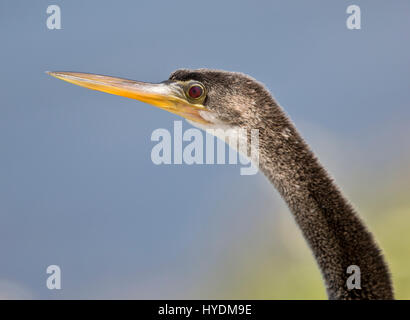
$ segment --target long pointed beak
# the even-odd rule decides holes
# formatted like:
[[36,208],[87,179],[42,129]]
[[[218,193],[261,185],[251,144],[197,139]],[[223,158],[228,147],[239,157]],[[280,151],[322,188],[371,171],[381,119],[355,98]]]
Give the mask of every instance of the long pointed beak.
[[69,72],[46,72],[50,75],[59,79],[90,89],[134,99],[150,104],[193,121],[206,124],[208,122],[200,116],[200,112],[207,109],[200,104],[192,104],[186,98],[182,87],[176,82],[167,81],[160,83],[149,83],[108,76],[85,73]]

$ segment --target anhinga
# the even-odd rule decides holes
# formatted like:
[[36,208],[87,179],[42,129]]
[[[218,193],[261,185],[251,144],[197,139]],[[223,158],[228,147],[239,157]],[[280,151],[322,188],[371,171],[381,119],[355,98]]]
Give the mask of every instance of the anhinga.
[[[140,100],[181,116],[203,129],[222,127],[226,128],[259,129],[259,167],[285,200],[311,249],[322,273],[329,299],[393,299],[393,290],[388,268],[380,251],[371,234],[299,134],[291,121],[266,88],[254,79],[244,74],[217,70],[202,69],[194,70],[181,69],[172,73],[168,80],[155,84],[93,74],[69,72],[49,72],[52,76],[83,87]],[[346,281],[349,276],[346,269],[352,265],[359,266],[361,273],[361,289],[347,289]]]

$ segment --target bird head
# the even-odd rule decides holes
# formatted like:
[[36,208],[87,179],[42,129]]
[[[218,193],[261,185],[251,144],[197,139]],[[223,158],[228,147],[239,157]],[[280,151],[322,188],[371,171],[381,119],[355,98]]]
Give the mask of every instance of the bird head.
[[211,127],[251,127],[258,123],[265,109],[259,106],[271,105],[272,98],[263,85],[245,74],[218,70],[202,69],[191,70],[181,69],[172,73],[168,80],[158,83],[150,83],[94,74],[71,72],[47,72],[52,76],[71,83],[91,89],[135,99],[155,106],[183,117],[193,124],[204,129]]

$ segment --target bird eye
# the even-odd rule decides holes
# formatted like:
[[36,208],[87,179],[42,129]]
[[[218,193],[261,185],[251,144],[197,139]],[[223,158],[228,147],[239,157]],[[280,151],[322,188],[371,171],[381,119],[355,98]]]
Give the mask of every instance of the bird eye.
[[201,97],[203,95],[204,91],[203,87],[197,84],[195,84],[191,86],[188,91],[188,94],[190,98],[197,99]]

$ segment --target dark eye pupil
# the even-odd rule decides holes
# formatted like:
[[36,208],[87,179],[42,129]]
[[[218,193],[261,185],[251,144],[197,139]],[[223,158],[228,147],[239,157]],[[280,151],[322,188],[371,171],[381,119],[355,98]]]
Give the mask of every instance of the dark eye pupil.
[[202,95],[203,91],[203,89],[199,86],[193,85],[195,86],[192,86],[189,90],[189,96],[192,98],[198,98]]

